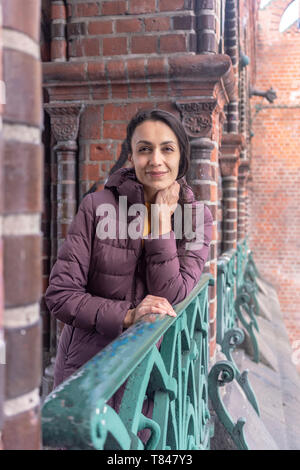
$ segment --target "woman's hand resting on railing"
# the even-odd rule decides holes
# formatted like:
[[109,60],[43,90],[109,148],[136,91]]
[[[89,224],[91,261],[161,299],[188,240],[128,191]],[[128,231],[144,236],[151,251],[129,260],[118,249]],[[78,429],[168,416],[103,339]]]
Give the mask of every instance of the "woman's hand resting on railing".
[[[136,308],[128,310],[123,323],[124,329],[129,327],[140,320],[148,322],[155,322],[155,315],[159,314],[164,315],[169,315],[175,317],[177,316],[176,313],[166,298],[151,295],[147,295],[140,303]],[[153,314],[151,315],[147,315],[144,319],[143,317],[147,314]]]

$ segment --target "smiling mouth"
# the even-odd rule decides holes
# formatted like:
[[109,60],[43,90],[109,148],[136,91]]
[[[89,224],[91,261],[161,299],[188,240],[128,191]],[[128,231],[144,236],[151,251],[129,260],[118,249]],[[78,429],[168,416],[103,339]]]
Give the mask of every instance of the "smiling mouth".
[[148,175],[153,176],[162,176],[168,173],[169,172],[147,172]]

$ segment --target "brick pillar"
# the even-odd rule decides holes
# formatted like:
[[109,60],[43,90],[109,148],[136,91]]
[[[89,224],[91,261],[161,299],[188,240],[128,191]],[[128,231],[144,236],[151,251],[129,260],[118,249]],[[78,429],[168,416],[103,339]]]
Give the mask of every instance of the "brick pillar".
[[[219,141],[220,118],[223,119],[223,114],[217,100],[206,100],[208,99],[190,103],[182,102],[177,102],[177,106],[181,111],[184,127],[191,140],[191,167],[187,179],[193,190],[197,200],[201,200],[210,208],[213,218],[213,231],[210,252],[210,257],[204,269],[204,272],[210,272],[216,280],[217,273],[217,239],[218,235],[217,230],[217,211],[218,193],[217,189],[218,179],[218,164],[217,160]],[[209,287],[210,315],[210,355],[212,359],[215,353],[216,337],[216,285]]]
[[58,61],[65,61],[67,57],[66,27],[66,8],[64,0],[56,0],[51,2],[51,61],[55,62]]
[[3,197],[3,156],[2,133],[2,125],[3,105],[5,101],[5,91],[2,73],[3,69],[2,64],[2,1],[0,0],[0,86],[1,90],[0,99],[0,450],[4,449],[3,448],[2,440],[3,418],[4,386],[5,366],[5,348],[3,326],[3,253],[2,230]]
[[216,33],[216,23],[218,20],[216,12],[216,0],[199,0],[195,2],[196,6],[195,10],[196,12],[196,23],[197,45],[197,53],[206,54],[214,54],[218,52],[218,45]]
[[[78,148],[76,140],[78,134],[80,113],[82,109],[81,105],[66,105],[65,106],[45,105],[45,109],[49,113],[51,120],[51,129],[52,137],[56,144],[53,149],[53,156],[51,187],[51,268],[56,260],[58,251],[67,234],[70,225],[77,211],[77,187],[76,183],[77,179],[77,152]],[[53,385],[53,376],[55,359],[58,342],[63,327],[63,323],[51,318],[50,347],[50,365],[46,368],[43,380],[43,396],[47,395],[52,389]]]
[[237,227],[238,193],[238,172],[240,151],[243,144],[243,138],[238,134],[224,134],[222,139],[221,152],[219,159],[220,170],[222,176],[223,198],[223,252],[237,247]]
[[238,173],[238,227],[237,240],[243,240],[246,235],[246,186],[247,180],[249,173],[249,160],[240,160],[240,163]]
[[[225,40],[224,42],[225,52],[231,59],[236,83],[238,83],[239,74],[238,69],[238,13],[236,0],[227,0],[225,10]],[[229,133],[239,133],[239,105],[237,100],[236,100],[229,103],[226,109],[226,114],[227,120],[225,124],[224,130]]]
[[41,342],[40,309],[39,303],[41,291],[41,243],[42,179],[43,167],[41,137],[42,113],[40,48],[39,43],[41,5],[39,0],[21,2],[17,0],[3,0],[3,70],[6,89],[6,102],[3,118],[3,191],[4,195],[2,228],[4,257],[3,267],[4,275],[4,326],[6,345],[5,388],[3,442],[5,450],[41,449],[40,405],[39,390],[41,376]]

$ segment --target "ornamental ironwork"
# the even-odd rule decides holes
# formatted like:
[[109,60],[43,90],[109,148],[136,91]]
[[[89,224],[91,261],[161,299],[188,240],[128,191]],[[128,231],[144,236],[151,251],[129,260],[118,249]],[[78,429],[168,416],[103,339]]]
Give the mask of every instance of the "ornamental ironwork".
[[[208,364],[209,358],[208,343],[208,286],[211,281],[210,275],[203,275],[200,281],[186,300],[175,306],[177,317],[158,317],[154,323],[140,322],[130,328],[59,386],[46,398],[42,410],[43,441],[45,448],[72,449],[125,449],[198,450],[209,449],[212,430],[208,405]],[[123,386],[124,392],[118,412],[107,403],[118,389]],[[152,415],[142,413],[145,399],[152,403],[153,408]],[[139,433],[147,428],[150,432],[150,437],[145,443]],[[155,344],[163,337],[160,348]]]

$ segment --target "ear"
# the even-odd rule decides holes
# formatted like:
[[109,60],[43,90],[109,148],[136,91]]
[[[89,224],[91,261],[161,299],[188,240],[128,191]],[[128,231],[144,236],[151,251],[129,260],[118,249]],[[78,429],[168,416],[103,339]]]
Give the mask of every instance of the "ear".
[[132,154],[128,154],[128,160],[131,164],[132,167],[133,165],[132,158]]

